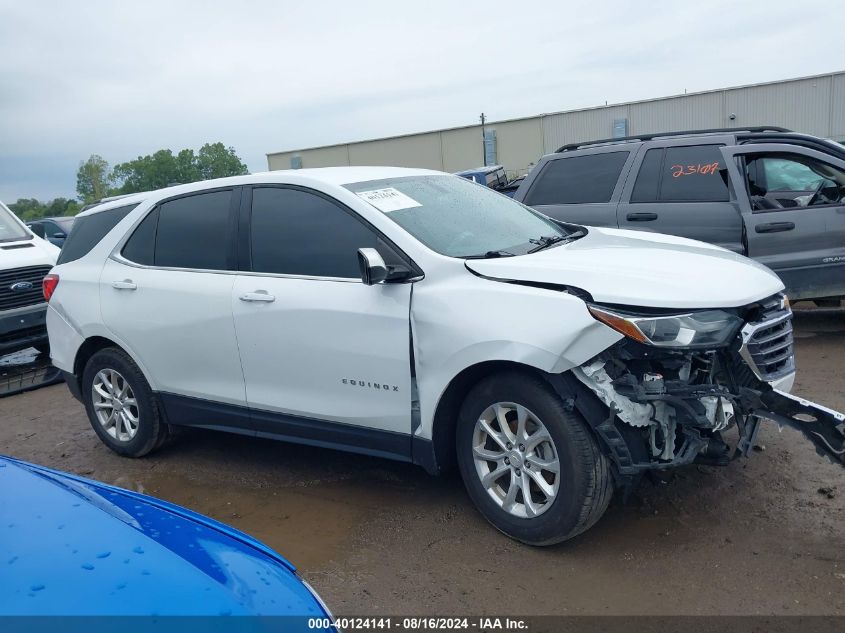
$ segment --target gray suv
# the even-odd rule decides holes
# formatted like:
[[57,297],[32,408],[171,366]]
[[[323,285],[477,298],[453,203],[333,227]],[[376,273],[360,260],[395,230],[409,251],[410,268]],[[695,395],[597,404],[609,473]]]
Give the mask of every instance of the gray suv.
[[580,224],[660,232],[709,242],[756,259],[781,276],[791,300],[812,299],[822,306],[845,298],[845,148],[839,143],[779,128],[767,127],[742,130],[708,130],[647,135],[564,146],[541,159],[516,192],[514,198],[553,218]]

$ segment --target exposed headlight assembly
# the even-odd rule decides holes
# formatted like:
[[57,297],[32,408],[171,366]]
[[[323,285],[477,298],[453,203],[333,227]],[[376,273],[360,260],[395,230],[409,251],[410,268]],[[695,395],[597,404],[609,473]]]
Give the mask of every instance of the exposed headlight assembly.
[[726,345],[735,337],[743,322],[738,316],[722,310],[705,310],[673,315],[638,315],[615,311],[593,305],[588,305],[589,312],[598,320],[634,340],[644,344],[665,348],[714,348]]

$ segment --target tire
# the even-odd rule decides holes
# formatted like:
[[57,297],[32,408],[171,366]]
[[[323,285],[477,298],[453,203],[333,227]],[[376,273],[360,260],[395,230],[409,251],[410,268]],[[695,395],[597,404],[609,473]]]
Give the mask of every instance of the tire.
[[[561,399],[541,377],[520,372],[509,372],[490,376],[479,382],[468,394],[462,406],[456,430],[456,448],[458,463],[468,494],[484,517],[495,527],[508,536],[529,545],[540,546],[550,545],[570,539],[591,527],[604,513],[612,497],[613,483],[608,459],[601,451],[583,418],[577,413],[566,409]],[[503,412],[514,439],[528,438],[511,449],[494,441],[494,434],[501,440],[507,439],[497,424]],[[524,488],[518,486],[515,499],[509,497],[514,481],[528,483],[530,502],[525,504]],[[491,479],[500,469],[507,469],[488,488],[481,482],[485,469]],[[502,454],[508,457],[495,460],[476,459],[476,447],[484,451],[483,456]],[[533,430],[531,435],[517,435],[520,417],[525,419],[525,429]],[[556,457],[558,464],[558,475],[542,466],[552,467]],[[488,426],[494,433],[487,433],[481,425],[482,418],[489,421]],[[551,497],[543,492],[557,485],[556,491]],[[546,483],[541,489],[536,477],[541,476]],[[548,432],[545,436],[540,433],[543,427]]]
[[[81,387],[83,401],[92,427],[102,442],[117,454],[130,457],[141,457],[162,446],[169,437],[169,427],[163,420],[157,401],[147,381],[138,367],[126,353],[118,348],[110,347],[96,352],[88,361],[84,369]],[[123,395],[127,405],[120,404],[119,410],[126,410],[127,419],[111,415],[114,411],[114,403],[111,408],[95,405],[102,404],[109,400],[98,394],[104,393],[114,395],[115,391],[105,388],[106,382],[111,382],[120,387],[128,385],[129,390]],[[103,424],[98,415],[98,410],[112,421]],[[134,425],[130,424],[131,417],[137,421]],[[95,380],[99,389],[95,392]],[[133,399],[135,404],[129,404]]]

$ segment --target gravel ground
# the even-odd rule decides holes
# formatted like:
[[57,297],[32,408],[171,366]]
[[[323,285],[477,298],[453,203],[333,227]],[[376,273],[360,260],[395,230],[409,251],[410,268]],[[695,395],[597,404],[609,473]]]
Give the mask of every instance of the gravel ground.
[[[514,542],[489,527],[471,505],[458,478],[432,478],[416,467],[374,458],[219,433],[190,431],[160,452],[140,460],[121,459],[99,443],[81,407],[61,384],[0,399],[0,452],[151,494],[202,512],[255,535],[290,558],[338,614],[693,614],[845,614],[845,470],[819,458],[800,434],[766,425],[759,437],[760,451],[725,468],[689,466],[660,481],[646,482],[624,503],[616,497],[602,520],[592,530],[561,546],[537,550]],[[799,373],[795,393],[839,410],[845,410],[845,310],[799,310],[796,314],[796,350]]]

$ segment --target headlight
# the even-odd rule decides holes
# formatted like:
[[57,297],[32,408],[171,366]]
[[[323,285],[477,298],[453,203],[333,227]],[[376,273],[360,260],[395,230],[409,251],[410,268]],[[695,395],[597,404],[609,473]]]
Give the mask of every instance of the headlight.
[[734,338],[742,323],[742,319],[735,315],[721,310],[705,310],[676,315],[656,316],[641,316],[614,311],[588,304],[589,311],[595,318],[630,338],[644,344],[667,348],[711,348],[724,346]]

